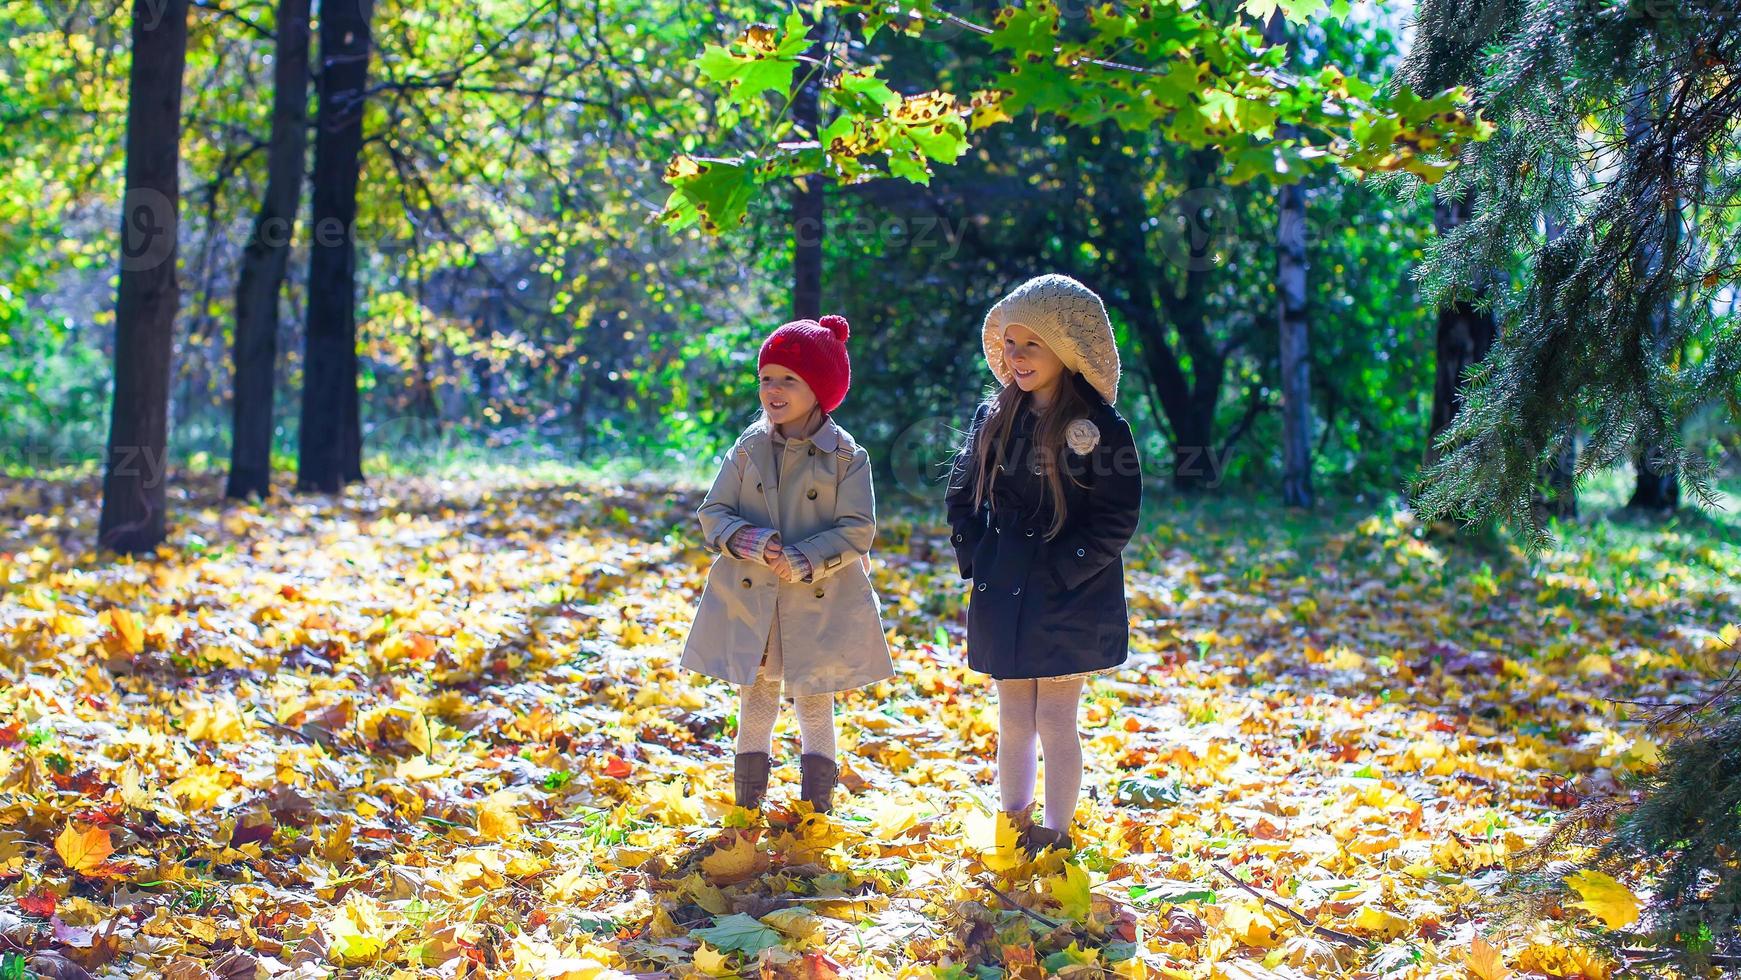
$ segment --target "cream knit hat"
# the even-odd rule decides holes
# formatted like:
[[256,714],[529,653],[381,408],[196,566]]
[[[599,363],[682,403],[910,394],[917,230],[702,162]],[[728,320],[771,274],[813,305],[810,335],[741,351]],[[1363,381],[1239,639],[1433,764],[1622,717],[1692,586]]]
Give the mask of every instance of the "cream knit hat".
[[1001,384],[1008,386],[1015,377],[1003,357],[1004,330],[1010,323],[1020,323],[1037,333],[1068,368],[1082,374],[1110,405],[1115,402],[1121,370],[1118,350],[1106,310],[1099,296],[1077,280],[1061,274],[1047,274],[1026,281],[992,306],[984,319],[983,348],[988,365]]

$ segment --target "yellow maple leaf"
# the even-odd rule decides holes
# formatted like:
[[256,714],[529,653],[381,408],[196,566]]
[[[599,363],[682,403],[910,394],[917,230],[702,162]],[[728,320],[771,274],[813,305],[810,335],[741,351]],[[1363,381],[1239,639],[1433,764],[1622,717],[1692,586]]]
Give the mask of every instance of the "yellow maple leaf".
[[1086,918],[1091,906],[1090,881],[1086,871],[1074,863],[1066,862],[1061,874],[1049,879],[1047,885],[1050,895],[1058,904],[1066,916],[1072,919],[1081,920]]
[[189,739],[219,742],[240,742],[248,737],[249,725],[236,702],[220,700],[208,703],[197,703],[188,706],[183,718],[183,732]]
[[771,912],[761,917],[760,921],[782,933],[805,944],[820,944],[825,939],[823,918],[802,907],[792,907]]
[[1278,920],[1267,908],[1240,903],[1227,906],[1222,925],[1238,942],[1248,946],[1266,949],[1276,946],[1284,939]]
[[419,755],[400,760],[395,764],[394,775],[398,778],[412,782],[416,782],[446,775],[451,768],[448,764],[431,761],[427,756]]
[[1479,980],[1504,980],[1510,972],[1505,966],[1500,951],[1478,935],[1472,938],[1465,959],[1465,966],[1468,972]]
[[144,647],[144,631],[139,618],[128,610],[113,606],[99,614],[99,622],[107,628],[102,637],[103,644],[111,653],[117,656],[142,654]]
[[696,970],[708,976],[715,977],[735,976],[737,972],[729,966],[726,954],[709,946],[703,941],[698,947],[693,958],[693,964]]
[[385,939],[382,934],[384,927],[378,915],[373,910],[354,901],[347,901],[335,918],[322,928],[329,939],[328,956],[331,961],[342,966],[352,966],[373,962],[385,948]]
[[406,727],[405,734],[405,741],[427,757],[430,753],[432,746],[432,725],[430,719],[420,710],[414,711]]
[[1408,920],[1375,905],[1366,905],[1359,910],[1353,920],[1353,926],[1379,939],[1388,940],[1410,932],[1411,924]]
[[1610,972],[1609,964],[1597,954],[1585,949],[1567,946],[1556,942],[1551,945],[1539,943],[1532,945],[1517,957],[1516,965],[1520,970],[1544,974],[1554,977],[1580,977],[1584,980],[1606,980]]
[[1595,870],[1584,870],[1570,876],[1565,881],[1580,896],[1581,901],[1569,903],[1573,907],[1583,908],[1598,918],[1610,929],[1623,929],[1637,920],[1639,913],[1639,901],[1627,887],[1605,873]]
[[987,867],[995,871],[1004,872],[1020,867],[1026,860],[1019,846],[1020,835],[1011,817],[1006,813],[984,814],[975,809],[969,811],[963,820],[963,828],[969,845],[979,852],[979,857]]
[[495,840],[509,839],[519,834],[522,826],[518,812],[519,796],[511,790],[502,790],[492,794],[480,802],[477,816],[478,830],[482,836]]
[[170,793],[191,808],[197,810],[211,809],[226,792],[229,784],[235,777],[233,773],[211,765],[200,765],[194,767],[166,787]]
[[748,879],[769,866],[769,858],[758,851],[753,835],[740,832],[732,832],[730,841],[716,849],[702,860],[701,869],[710,880],[720,885],[729,885]]
[[55,840],[55,851],[67,868],[82,874],[88,874],[103,864],[115,851],[108,830],[94,826],[79,830],[70,820]]

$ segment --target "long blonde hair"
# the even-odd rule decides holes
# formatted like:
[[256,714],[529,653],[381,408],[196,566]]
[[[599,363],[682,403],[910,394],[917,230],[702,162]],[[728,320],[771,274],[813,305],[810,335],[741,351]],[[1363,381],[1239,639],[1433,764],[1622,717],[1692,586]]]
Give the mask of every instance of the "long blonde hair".
[[[1067,518],[1063,481],[1064,469],[1059,464],[1065,444],[1065,431],[1071,422],[1086,415],[1090,406],[1075,384],[1076,372],[1064,368],[1052,403],[1038,411],[1032,450],[1044,476],[1045,497],[1053,504],[1051,521],[1044,536],[1048,541],[1059,533]],[[1025,404],[1032,404],[1032,396],[1013,382],[1004,386],[987,400],[990,408],[974,440],[972,465],[975,507],[979,509],[990,495],[998,463],[1004,461],[1016,413]]]

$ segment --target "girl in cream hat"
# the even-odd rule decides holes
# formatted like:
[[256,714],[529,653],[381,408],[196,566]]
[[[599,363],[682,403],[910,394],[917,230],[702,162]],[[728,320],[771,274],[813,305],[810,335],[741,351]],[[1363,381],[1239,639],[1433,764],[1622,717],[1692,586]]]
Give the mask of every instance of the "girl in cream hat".
[[[1127,658],[1128,625],[1121,552],[1136,529],[1142,494],[1140,461],[1130,426],[1114,408],[1121,365],[1105,306],[1092,290],[1070,277],[1053,274],[1030,279],[992,306],[984,320],[982,338],[987,365],[1002,387],[978,406],[965,445],[955,460],[946,499],[960,575],[973,581],[968,604],[968,666],[995,679],[999,709],[998,776],[1001,801],[1029,851],[1074,845],[1068,832],[1078,800],[1083,770],[1077,711],[1086,677],[1121,666]],[[1043,824],[1033,824],[1035,777],[1040,753],[1046,760]]]

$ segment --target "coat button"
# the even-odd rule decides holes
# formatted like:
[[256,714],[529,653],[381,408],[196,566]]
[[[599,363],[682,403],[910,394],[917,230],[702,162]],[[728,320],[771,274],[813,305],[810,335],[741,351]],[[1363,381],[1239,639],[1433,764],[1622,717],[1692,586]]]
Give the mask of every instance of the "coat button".
[[756,488],[758,492],[763,492],[763,484],[760,482],[757,483]]
[[1021,588],[1018,586],[1012,589],[1012,596],[1019,596],[1021,593]]
[[741,580],[741,584],[743,588],[750,588],[752,585],[752,580],[748,577],[746,577]]
[[816,454],[816,448],[812,445],[808,450],[808,455],[813,456]]
[[1085,549],[1079,547],[1076,551],[1076,556],[1080,558],[1085,556]]
[[819,494],[815,488],[810,488],[806,493],[806,499],[815,500]]
[[987,583],[981,582],[976,584],[976,590],[982,592],[987,589]]
[[964,534],[958,533],[954,535],[952,540],[957,543],[961,543],[964,539]]
[[1030,527],[1025,530],[1026,537],[1033,537],[1036,533],[1034,527]]
[[824,597],[824,589],[819,587],[814,590],[814,595],[816,598],[820,598]]

